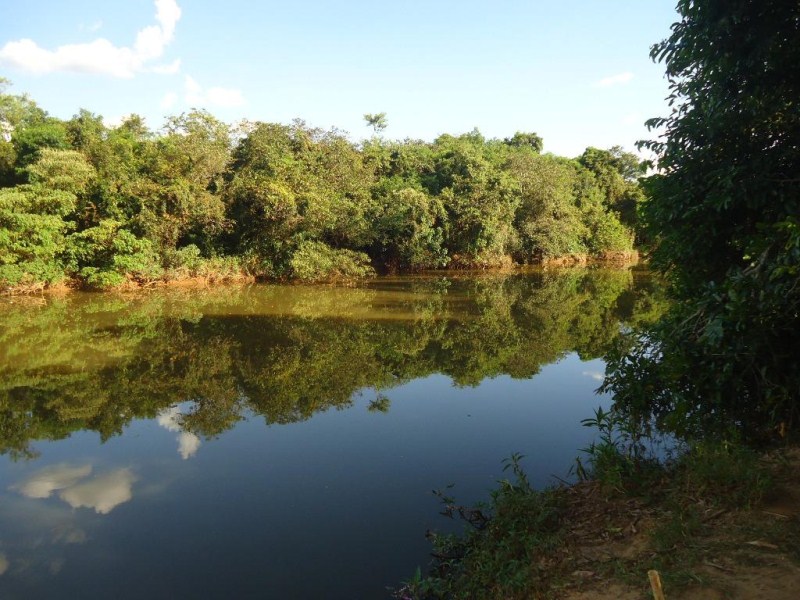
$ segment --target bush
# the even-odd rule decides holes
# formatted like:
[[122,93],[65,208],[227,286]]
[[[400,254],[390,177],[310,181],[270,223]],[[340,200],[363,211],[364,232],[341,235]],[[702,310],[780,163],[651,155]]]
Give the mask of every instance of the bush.
[[130,232],[122,228],[119,222],[111,220],[102,220],[99,225],[74,234],[68,238],[68,252],[71,258],[71,265],[84,284],[92,288],[105,288],[117,286],[129,280],[144,283],[159,278],[163,273],[158,257],[149,240],[140,239]]
[[70,209],[75,198],[71,194],[40,189],[34,186],[20,186],[16,188],[0,190],[0,288],[17,286],[48,285],[64,278],[64,266],[62,258],[65,248],[65,235],[71,226],[61,218],[61,213]]
[[163,252],[162,265],[168,273],[170,277],[187,277],[195,276],[203,260],[201,256],[201,251],[195,244],[190,245],[177,249],[168,249]]
[[446,250],[443,246],[444,240],[443,224],[446,218],[444,208],[439,200],[413,188],[403,188],[389,193],[377,219],[377,235],[381,262],[392,269],[408,269],[412,270],[442,267],[449,262]]
[[510,469],[514,476],[513,480],[502,480],[492,493],[489,505],[470,508],[456,505],[453,499],[437,492],[444,505],[443,515],[463,518],[472,528],[462,535],[429,534],[434,543],[433,562],[428,575],[423,577],[420,570],[394,596],[406,600],[426,600],[456,598],[484,599],[533,597],[546,591],[543,574],[547,571],[548,556],[562,543],[564,533],[563,522],[563,495],[553,489],[538,491],[534,490],[520,465],[521,455],[515,454],[505,462],[505,470]]
[[602,211],[596,217],[590,225],[591,234],[587,244],[590,250],[593,254],[600,255],[606,252],[628,252],[633,250],[633,234],[622,224],[614,213]]
[[374,275],[374,271],[369,262],[369,257],[364,253],[343,249],[334,249],[322,242],[314,241],[304,241],[299,244],[290,261],[291,276],[299,281],[310,282],[355,279]]
[[520,181],[521,202],[516,212],[514,223],[519,236],[513,253],[516,260],[523,263],[535,262],[550,258],[587,253],[585,241],[589,234],[579,207],[576,191],[576,168],[568,162],[549,155],[522,154],[510,160],[510,172]]
[[217,256],[205,259],[200,259],[196,268],[196,275],[202,277],[212,280],[232,280],[241,279],[246,276],[246,271],[243,266],[241,257],[231,256]]

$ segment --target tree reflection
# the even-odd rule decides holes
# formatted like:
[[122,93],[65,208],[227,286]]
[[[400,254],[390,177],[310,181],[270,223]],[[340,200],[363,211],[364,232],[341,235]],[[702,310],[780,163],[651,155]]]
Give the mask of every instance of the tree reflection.
[[[120,433],[134,418],[168,419],[170,429],[208,438],[222,434],[251,411],[270,424],[298,422],[328,408],[349,406],[354,393],[365,388],[382,390],[438,372],[450,376],[456,385],[476,385],[485,378],[506,374],[516,378],[530,378],[544,366],[574,351],[585,359],[601,357],[624,324],[654,317],[662,303],[654,286],[629,270],[579,270],[444,278],[436,276],[377,280],[368,287],[350,288],[257,286],[185,291],[166,290],[138,295],[74,295],[0,304],[0,451],[15,458],[36,456],[32,441],[61,439],[78,430],[96,430],[103,440]],[[169,409],[186,401],[191,407],[181,413]],[[390,410],[385,401],[375,410]]]

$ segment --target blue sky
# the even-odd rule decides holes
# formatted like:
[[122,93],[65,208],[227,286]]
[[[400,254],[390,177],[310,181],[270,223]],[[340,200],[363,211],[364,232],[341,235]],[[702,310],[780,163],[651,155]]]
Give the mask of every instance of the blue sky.
[[12,93],[27,93],[53,115],[66,119],[84,107],[114,123],[132,111],[145,117],[151,128],[161,127],[164,116],[201,106],[228,123],[242,118],[285,123],[298,116],[314,126],[343,128],[355,141],[371,135],[361,116],[367,112],[387,112],[389,125],[385,137],[432,139],[442,133],[463,133],[477,127],[488,137],[508,137],[516,131],[535,131],[544,138],[545,150],[572,157],[588,146],[609,147],[618,143],[631,151],[636,140],[648,136],[643,120],[666,114],[664,68],[649,61],[649,46],[668,35],[670,24],[676,20],[675,0],[493,0],[411,0],[389,3],[361,0],[228,0],[224,2],[201,0],[4,0],[0,8],[0,74],[13,82]]

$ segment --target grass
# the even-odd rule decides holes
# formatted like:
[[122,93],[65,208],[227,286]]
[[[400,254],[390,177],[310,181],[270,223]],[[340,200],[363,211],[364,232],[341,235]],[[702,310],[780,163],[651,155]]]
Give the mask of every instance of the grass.
[[581,480],[575,486],[533,490],[521,466],[519,454],[505,461],[512,479],[500,481],[486,506],[462,507],[444,493],[438,492],[446,516],[462,518],[469,526],[462,535],[430,534],[434,558],[426,574],[420,570],[394,594],[403,600],[548,598],[601,581],[621,583],[647,592],[645,575],[648,569],[658,569],[666,587],[674,592],[688,586],[709,585],[739,565],[761,558],[769,546],[753,547],[752,540],[781,540],[781,549],[790,560],[800,561],[800,524],[796,519],[780,520],[756,510],[767,496],[781,493],[778,478],[786,479],[787,462],[780,459],[781,453],[764,454],[730,440],[705,441],[685,445],[680,453],[658,461],[647,447],[647,440],[612,413],[600,410],[583,424],[599,429],[598,440],[585,449],[574,470]]
[[556,489],[537,491],[533,489],[520,464],[522,455],[514,455],[505,463],[505,469],[511,472],[513,478],[500,481],[487,506],[467,507],[457,505],[454,499],[441,492],[436,492],[443,504],[443,515],[462,518],[470,527],[464,535],[431,533],[434,559],[428,574],[424,577],[419,570],[396,594],[396,598],[409,599],[434,598],[471,598],[478,600],[493,598],[528,598],[532,590],[539,590],[544,575],[552,566],[551,556],[563,542],[563,520],[564,510],[563,495]]

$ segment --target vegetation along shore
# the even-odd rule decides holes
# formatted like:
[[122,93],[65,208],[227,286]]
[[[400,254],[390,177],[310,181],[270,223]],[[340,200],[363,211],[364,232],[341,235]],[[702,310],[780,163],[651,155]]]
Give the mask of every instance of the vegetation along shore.
[[154,133],[134,114],[116,127],[107,127],[101,117],[83,109],[67,122],[50,116],[28,97],[8,93],[9,82],[2,81],[0,91],[0,232],[0,290],[20,292],[59,286],[105,289],[188,279],[331,281],[369,276],[375,273],[447,268],[478,269],[553,261],[582,262],[591,257],[625,258],[633,255],[638,206],[645,196],[638,181],[645,168],[636,156],[617,147],[606,150],[591,148],[575,159],[542,154],[542,139],[534,133],[518,133],[506,139],[486,139],[476,130],[460,136],[442,135],[431,143],[416,140],[388,141],[377,135],[386,122],[382,115],[365,115],[375,128],[375,136],[356,145],[341,131],[315,129],[298,120],[289,125],[246,121],[232,127],[197,109],[171,118]]

